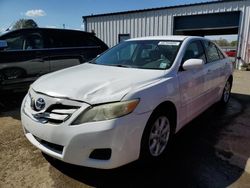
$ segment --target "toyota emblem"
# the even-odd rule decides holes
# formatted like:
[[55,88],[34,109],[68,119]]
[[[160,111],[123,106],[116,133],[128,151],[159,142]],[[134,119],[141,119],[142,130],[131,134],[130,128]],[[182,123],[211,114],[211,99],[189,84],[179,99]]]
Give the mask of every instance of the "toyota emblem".
[[35,101],[35,107],[37,111],[43,110],[44,109],[46,104],[44,100],[45,99],[39,98]]

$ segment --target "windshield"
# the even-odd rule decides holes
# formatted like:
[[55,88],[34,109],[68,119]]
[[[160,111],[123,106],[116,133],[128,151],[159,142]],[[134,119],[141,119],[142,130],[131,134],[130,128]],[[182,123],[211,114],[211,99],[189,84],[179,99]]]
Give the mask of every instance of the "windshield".
[[169,69],[172,65],[174,61],[181,43],[180,41],[175,41],[153,40],[146,40],[142,41],[130,41],[122,42],[94,60],[93,63],[103,65],[115,66],[131,68],[154,69]]

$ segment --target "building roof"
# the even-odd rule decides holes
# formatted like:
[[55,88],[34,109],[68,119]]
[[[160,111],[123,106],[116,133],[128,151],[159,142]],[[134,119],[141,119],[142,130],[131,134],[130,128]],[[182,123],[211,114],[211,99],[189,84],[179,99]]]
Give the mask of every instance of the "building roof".
[[198,3],[186,4],[181,5],[167,6],[155,8],[142,9],[136,10],[125,11],[117,12],[110,13],[96,14],[87,15],[82,17],[84,19],[92,17],[97,17],[106,16],[115,15],[124,14],[135,13],[148,11],[152,11],[165,9],[169,9],[185,7],[200,5],[212,4],[226,2],[244,1],[247,1],[245,0],[211,0],[213,1],[202,2]]

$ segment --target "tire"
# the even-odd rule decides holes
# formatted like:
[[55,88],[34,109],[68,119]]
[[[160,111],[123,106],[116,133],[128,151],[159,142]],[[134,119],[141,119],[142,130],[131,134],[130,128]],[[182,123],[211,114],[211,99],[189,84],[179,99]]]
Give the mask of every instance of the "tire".
[[147,124],[143,134],[141,144],[140,161],[145,162],[154,162],[166,156],[167,151],[169,147],[169,144],[173,134],[172,125],[172,124],[167,114],[162,112],[163,111],[158,111],[154,113],[153,113],[150,118]]
[[220,98],[220,103],[222,106],[227,104],[229,101],[231,95],[232,81],[229,79],[228,79],[224,87],[221,99]]
[[5,69],[3,72],[6,80],[8,80],[20,78],[24,77],[25,73],[24,70],[17,68],[12,68],[8,69]]

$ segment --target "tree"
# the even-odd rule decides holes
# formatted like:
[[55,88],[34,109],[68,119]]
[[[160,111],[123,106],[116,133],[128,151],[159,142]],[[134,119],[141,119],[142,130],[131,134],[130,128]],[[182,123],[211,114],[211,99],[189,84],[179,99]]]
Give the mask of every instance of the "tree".
[[230,45],[228,41],[226,39],[220,38],[218,39],[220,40],[216,40],[213,42],[215,42],[220,46],[229,46]]
[[34,20],[30,19],[21,19],[17,21],[11,29],[12,30],[20,29],[25,28],[37,28],[38,26],[36,22]]
[[237,46],[237,42],[238,43],[235,39],[235,41],[231,41],[231,46]]

